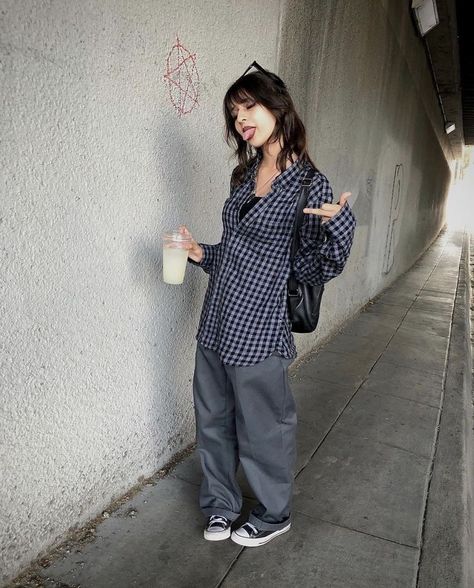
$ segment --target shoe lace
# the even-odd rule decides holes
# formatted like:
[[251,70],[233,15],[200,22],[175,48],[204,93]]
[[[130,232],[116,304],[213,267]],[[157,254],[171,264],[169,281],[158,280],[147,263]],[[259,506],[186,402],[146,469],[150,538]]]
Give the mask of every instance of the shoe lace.
[[228,521],[228,519],[222,516],[218,515],[211,515],[210,517],[208,526],[210,527],[216,525],[227,525]]
[[[243,525],[243,526],[248,529],[250,529],[251,533],[255,535],[259,533],[259,530],[252,524],[248,522]],[[250,536],[250,533],[249,534]]]

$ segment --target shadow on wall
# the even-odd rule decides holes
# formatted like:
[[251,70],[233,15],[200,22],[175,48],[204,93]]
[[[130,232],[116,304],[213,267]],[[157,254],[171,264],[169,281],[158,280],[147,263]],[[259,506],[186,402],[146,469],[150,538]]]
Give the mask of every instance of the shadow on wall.
[[[177,452],[194,440],[194,415],[192,399],[192,377],[195,341],[196,323],[196,308],[201,306],[203,282],[198,272],[186,270],[185,282],[181,285],[171,285],[164,283],[162,275],[162,234],[184,222],[192,229],[197,222],[195,209],[189,199],[190,186],[195,185],[197,167],[192,165],[194,156],[188,149],[189,141],[179,134],[179,127],[175,126],[173,135],[165,129],[163,120],[163,128],[155,128],[154,157],[160,190],[162,194],[156,234],[151,241],[139,240],[135,243],[131,262],[135,275],[135,281],[147,292],[148,310],[148,330],[142,338],[150,368],[147,389],[151,391],[148,398],[149,406],[143,411],[148,420],[145,428],[148,432],[146,442],[152,455],[149,461],[159,468]],[[179,153],[180,165],[162,159],[169,153]],[[168,134],[165,150],[161,138]]]

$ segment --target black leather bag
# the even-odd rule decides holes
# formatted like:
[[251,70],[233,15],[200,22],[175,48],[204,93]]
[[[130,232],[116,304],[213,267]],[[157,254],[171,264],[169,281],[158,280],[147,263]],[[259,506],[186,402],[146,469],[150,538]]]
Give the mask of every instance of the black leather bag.
[[[292,331],[298,333],[308,333],[314,331],[318,323],[321,300],[324,289],[324,284],[313,286],[299,282],[290,274],[288,282],[288,293],[287,297],[288,305],[288,312],[292,327]],[[315,170],[311,167],[302,180],[299,198],[297,206],[293,231],[293,238],[290,256],[290,264],[293,265],[294,258],[299,246],[299,229],[302,224],[304,215],[303,210],[306,206],[308,193]]]

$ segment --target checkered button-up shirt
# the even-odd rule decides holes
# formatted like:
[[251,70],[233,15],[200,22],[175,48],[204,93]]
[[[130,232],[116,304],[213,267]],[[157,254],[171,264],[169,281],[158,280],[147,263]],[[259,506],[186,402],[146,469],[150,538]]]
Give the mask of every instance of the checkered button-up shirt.
[[[287,283],[290,272],[290,251],[294,218],[302,179],[310,164],[297,161],[280,174],[272,183],[272,189],[239,221],[239,211],[242,205],[253,193],[257,169],[261,154],[248,170],[244,183],[233,189],[224,204],[222,213],[223,231],[220,243],[212,245],[201,243],[203,257],[200,263],[189,260],[210,275],[196,338],[202,345],[216,351],[224,365],[249,366],[261,361],[276,351],[286,358],[296,358],[296,349],[287,310]],[[321,222],[320,216],[305,213],[300,232],[300,246],[293,265],[293,272],[297,280],[313,285],[327,282],[341,273],[350,253],[356,222],[350,207],[346,204],[330,221]],[[308,193],[308,207],[318,208],[324,203],[332,203],[333,197],[332,190],[326,177],[317,171]]]

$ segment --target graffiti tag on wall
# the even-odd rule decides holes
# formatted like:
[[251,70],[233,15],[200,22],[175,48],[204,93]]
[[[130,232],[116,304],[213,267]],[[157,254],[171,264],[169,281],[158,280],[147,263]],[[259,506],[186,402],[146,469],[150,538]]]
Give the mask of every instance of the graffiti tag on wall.
[[403,168],[402,164],[397,164],[395,168],[395,172],[392,186],[391,203],[390,207],[388,228],[385,246],[384,256],[383,271],[385,274],[389,273],[393,265],[396,235],[398,227],[397,223],[400,210],[402,186],[403,182]]
[[178,37],[167,57],[166,64],[166,71],[164,75],[164,81],[167,83],[170,100],[173,106],[180,117],[189,114],[198,105],[199,93],[199,84],[200,80],[198,71],[196,65],[196,54],[191,52],[182,45]]

